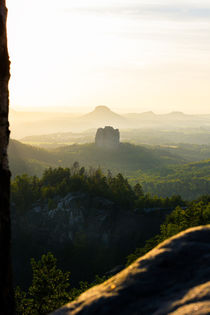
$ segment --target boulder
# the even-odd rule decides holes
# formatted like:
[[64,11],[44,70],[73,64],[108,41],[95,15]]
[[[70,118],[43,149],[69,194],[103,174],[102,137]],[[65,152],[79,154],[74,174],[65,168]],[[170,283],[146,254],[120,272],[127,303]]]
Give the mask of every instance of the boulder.
[[119,314],[123,315],[138,314],[153,314],[157,315],[168,314],[172,314],[176,315],[181,314],[210,314],[210,225],[203,227],[198,227],[189,229],[177,235],[162,243],[144,256],[122,271],[102,284],[94,287],[85,292],[75,301],[54,312],[53,315],[74,315],[79,314],[92,315]]

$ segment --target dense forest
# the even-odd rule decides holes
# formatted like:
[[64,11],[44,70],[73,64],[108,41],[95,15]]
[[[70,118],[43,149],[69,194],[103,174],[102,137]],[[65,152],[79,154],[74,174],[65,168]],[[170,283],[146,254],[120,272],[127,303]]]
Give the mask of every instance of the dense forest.
[[[57,307],[68,300],[72,299],[84,289],[105,279],[113,273],[112,269],[118,266],[116,270],[122,269],[125,264],[127,255],[138,246],[142,246],[147,239],[158,233],[160,225],[168,214],[177,206],[186,207],[187,203],[178,196],[173,196],[169,198],[162,198],[154,197],[144,193],[140,183],[132,187],[122,174],[112,175],[110,171],[105,175],[100,169],[86,169],[75,162],[71,168],[46,169],[41,178],[26,175],[18,176],[12,181],[11,188],[12,222],[13,230],[13,254],[15,281],[17,286],[16,295],[21,314],[47,314],[48,309],[41,312],[36,311],[37,303],[32,299],[37,299],[37,295],[41,294],[37,288],[39,281],[44,281],[34,276],[42,272],[37,268],[47,270],[45,264],[52,265],[55,271],[57,267],[54,256],[58,259],[58,281],[64,281],[65,292],[64,296],[58,294],[52,307]],[[69,282],[68,270],[71,272],[71,289],[67,290]],[[30,261],[33,256],[32,269],[31,273]],[[24,306],[27,312],[23,312]]]
[[11,186],[12,198],[13,254],[16,288],[16,300],[18,314],[46,314],[65,303],[72,300],[88,288],[103,281],[169,237],[189,227],[210,223],[210,196],[204,196],[195,201],[187,202],[180,197],[175,195],[169,198],[154,197],[145,193],[139,183],[134,186],[130,185],[128,181],[122,174],[112,175],[110,171],[105,174],[99,169],[81,167],[76,161],[71,168],[46,169],[41,178],[26,175],[18,176],[14,179]]
[[170,208],[179,205],[184,205],[184,202],[180,196],[174,195],[170,198],[163,198],[155,196],[154,197],[144,193],[142,188],[139,183],[133,186],[130,185],[127,179],[123,177],[123,175],[119,173],[114,177],[109,170],[106,176],[100,168],[96,169],[91,168],[87,171],[84,167],[80,167],[78,162],[75,162],[71,169],[67,168],[58,168],[54,169],[50,168],[45,170],[41,178],[34,176],[29,176],[25,174],[21,176],[16,176],[11,185],[11,198],[12,204],[15,204],[17,214],[22,214],[29,209],[32,204],[39,200],[39,203],[43,205],[47,200],[48,204],[48,209],[50,210],[56,207],[56,199],[63,197],[70,192],[82,192],[88,193],[89,196],[96,195],[110,200],[117,203],[122,209],[140,211],[149,208]]
[[140,146],[124,143],[114,150],[105,150],[97,148],[94,144],[73,145],[47,150],[23,144],[17,141],[11,141],[9,151],[10,163],[13,175],[11,186],[11,196],[13,243],[12,251],[17,309],[17,314],[47,314],[63,304],[73,300],[82,292],[95,284],[100,283],[120,270],[167,238],[189,227],[210,223],[210,198],[208,197],[210,185],[210,147],[204,145],[154,146]]
[[204,161],[196,162],[179,165],[167,166],[163,168],[152,170],[149,172],[145,173],[138,171],[129,176],[129,183],[134,184],[140,182],[145,191],[154,195],[165,197],[175,194],[181,195],[183,199],[190,200],[197,198],[202,195],[208,194],[210,190],[210,178],[209,174],[210,168],[210,160],[206,160]]

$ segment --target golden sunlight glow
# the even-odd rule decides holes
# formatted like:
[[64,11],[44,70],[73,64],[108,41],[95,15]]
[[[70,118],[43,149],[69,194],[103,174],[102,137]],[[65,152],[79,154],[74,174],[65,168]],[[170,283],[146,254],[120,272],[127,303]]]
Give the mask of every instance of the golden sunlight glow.
[[56,107],[69,107],[69,111],[85,107],[90,109],[99,104],[105,104],[115,110],[128,111],[137,111],[152,110],[156,112],[167,112],[173,110],[179,110],[191,113],[201,112],[210,113],[210,36],[210,6],[209,1],[203,0],[199,1],[187,0],[179,1],[161,0],[157,1],[107,0],[98,1],[84,0],[59,0],[6,0],[9,11],[8,26],[9,48],[12,65],[12,76],[10,86],[12,108],[21,108]]

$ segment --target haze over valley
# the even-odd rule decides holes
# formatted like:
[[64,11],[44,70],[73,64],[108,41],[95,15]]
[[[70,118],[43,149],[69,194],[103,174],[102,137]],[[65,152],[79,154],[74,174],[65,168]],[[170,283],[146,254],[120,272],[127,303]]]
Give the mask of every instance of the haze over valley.
[[166,114],[158,115],[152,112],[137,113],[119,114],[114,112],[106,106],[97,106],[93,111],[83,115],[79,114],[64,112],[59,113],[51,112],[21,112],[10,110],[11,137],[22,141],[26,143],[43,146],[49,146],[53,147],[61,145],[76,143],[84,143],[93,142],[95,133],[98,128],[110,125],[116,128],[120,129],[122,141],[130,142],[140,144],[155,144],[159,145],[166,144],[186,143],[197,144],[210,144],[209,138],[210,130],[210,115],[187,115],[181,112],[173,112]]
[[[130,183],[134,184],[139,182],[147,192],[165,197],[175,194],[180,195],[186,199],[190,199],[208,191],[210,166],[210,115],[188,115],[181,112],[174,112],[159,115],[152,112],[120,114],[114,112],[106,106],[99,105],[91,112],[83,114],[72,114],[64,112],[57,113],[37,112],[32,113],[11,111],[11,121],[12,135],[16,135],[18,140],[10,140],[9,152],[10,162],[13,177],[26,173],[30,175],[41,176],[46,168],[66,167],[71,168],[75,162],[87,168],[101,168],[105,173],[109,170],[114,174],[121,173],[128,178]],[[106,126],[111,126],[118,129],[120,134],[120,147],[113,146],[109,149],[95,146],[95,140],[97,129]],[[195,173],[194,181],[190,176]],[[185,182],[190,178],[189,183]],[[193,187],[188,187],[193,183]]]

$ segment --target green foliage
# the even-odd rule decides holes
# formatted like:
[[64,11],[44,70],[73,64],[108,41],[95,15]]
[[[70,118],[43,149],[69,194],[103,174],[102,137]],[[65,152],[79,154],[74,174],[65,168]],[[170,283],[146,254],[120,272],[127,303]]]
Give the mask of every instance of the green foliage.
[[20,287],[16,287],[15,293],[16,305],[16,311],[17,315],[44,315],[48,314],[68,302],[73,300],[82,293],[91,287],[101,283],[107,280],[105,276],[102,277],[96,276],[95,280],[91,283],[82,280],[79,284],[79,288],[74,288],[70,289],[70,285],[69,280],[70,276],[70,272],[63,272],[62,270],[58,269],[56,264],[57,262],[55,258],[51,252],[47,254],[42,256],[40,260],[36,261],[32,257],[31,262],[32,272],[33,276],[32,283],[27,292],[22,291]]
[[28,208],[34,202],[39,198],[40,194],[40,184],[39,180],[36,176],[31,177],[25,174],[21,175],[23,176],[17,176],[11,185],[11,190],[12,202],[14,202],[21,213],[24,213]]
[[209,160],[180,165],[175,165],[165,166],[162,168],[154,168],[148,172],[137,171],[132,174],[133,175],[129,174],[129,181],[132,185],[139,181],[145,191],[155,195],[161,196],[165,198],[174,195],[179,195],[186,200],[193,200],[198,197],[202,195],[208,194],[210,190],[210,179],[209,175],[210,165],[210,160]]
[[27,293],[21,290],[20,286],[16,287],[15,292],[16,311],[16,314],[19,315],[28,315],[33,314],[32,310],[32,306],[33,300],[28,298]]
[[[165,216],[166,211],[184,203],[179,197],[169,198],[160,198],[144,194],[140,183],[133,187],[122,174],[112,175],[110,171],[106,176],[101,169],[85,168],[76,163],[70,168],[47,169],[41,178],[32,177],[24,175],[19,176],[12,181],[12,205],[14,245],[13,250],[14,263],[18,270],[23,271],[23,276],[19,276],[22,272],[16,272],[16,283],[24,287],[28,287],[31,281],[30,265],[28,261],[32,257],[38,260],[42,252],[52,251],[61,262],[62,268],[73,271],[72,284],[76,287],[80,280],[90,281],[96,274],[102,274],[116,265],[121,264],[130,251],[156,233],[159,226]],[[72,200],[72,205],[84,207],[84,224],[81,229],[73,233],[73,239],[70,239],[68,226],[70,217],[68,209],[69,203],[65,200]],[[120,219],[129,217],[131,212],[131,220],[125,228],[123,235],[124,240],[119,246],[109,238],[107,231],[114,226],[123,225],[126,221]],[[97,238],[97,227],[91,222],[100,220],[98,216],[98,208],[107,218],[104,222],[104,237]],[[59,227],[54,233],[55,222],[62,230],[63,236],[61,245]],[[132,222],[135,217],[139,222],[143,221],[142,229]],[[48,234],[53,231],[54,242],[48,242]],[[90,231],[89,226],[93,226],[93,235],[89,236]],[[151,214],[145,213],[145,209],[152,210]],[[160,214],[156,214],[154,210],[159,210]],[[85,259],[87,264],[82,264]],[[129,235],[127,241],[125,235]],[[133,231],[133,223],[135,231]]]
[[131,264],[135,260],[143,255],[152,249],[160,243],[165,240],[188,228],[203,225],[210,224],[210,204],[209,197],[205,196],[197,202],[193,202],[187,209],[183,209],[179,206],[174,209],[171,214],[167,216],[164,223],[160,227],[160,233],[154,237],[148,240],[143,248],[137,248],[134,253],[130,254],[127,258],[127,265]]
[[[176,146],[139,146],[126,143],[122,143],[118,149],[112,152],[100,149],[93,144],[73,145],[62,147],[49,151],[26,145],[14,140],[10,142],[9,152],[10,164],[13,178],[17,175],[25,173],[40,176],[45,169],[51,167],[69,167],[72,173],[78,173],[79,166],[78,162],[86,167],[90,166],[97,168],[99,164],[103,170],[111,169],[114,175],[121,173],[129,179],[129,183],[133,186],[138,182],[142,186],[145,192],[165,198],[174,195],[179,195],[186,200],[192,200],[210,191],[210,179],[209,175],[210,167],[210,146],[200,145],[181,144]],[[60,190],[65,189],[65,180],[61,185]],[[81,167],[79,175],[84,175],[84,169]],[[72,167],[75,160],[79,161]],[[136,132],[131,135],[135,138]],[[142,129],[140,133],[142,137]],[[196,161],[203,160],[199,162]]]
[[40,175],[44,168],[51,167],[71,167],[76,160],[85,167],[90,166],[96,168],[100,165],[104,169],[110,169],[116,173],[141,170],[147,170],[152,168],[170,164],[179,164],[183,159],[159,148],[141,146],[137,146],[127,143],[121,143],[119,147],[111,152],[108,150],[99,149],[94,143],[81,145],[76,144],[62,147],[50,151],[30,146],[14,140],[10,141],[9,156],[13,176],[25,173],[32,175]]
[[166,218],[165,222],[161,227],[160,239],[161,241],[166,239],[178,233],[179,232],[191,227],[202,225],[205,225],[210,223],[210,203],[206,204],[202,201],[201,201],[197,203],[193,203],[185,210],[181,209],[183,208],[178,207]]
[[54,168],[56,169],[49,168],[44,171],[42,176],[41,183],[44,186],[56,186],[64,181],[69,179],[70,174],[70,170],[66,168],[62,168],[60,167],[58,168]]
[[138,182],[134,187],[133,189],[135,194],[137,198],[143,197],[144,195],[144,193],[142,187]]
[[39,261],[35,261],[35,259],[31,259],[31,263],[33,276],[32,283],[28,290],[28,293],[24,292],[18,287],[15,292],[17,308],[17,314],[26,315],[26,314],[43,315],[47,314],[58,308],[69,301],[69,290],[70,282],[69,284],[70,273],[68,272],[65,273],[58,269],[56,265],[56,260],[54,256],[50,253],[46,254],[48,255],[43,255]]
[[161,198],[148,194],[144,194],[142,187],[138,182],[133,188],[125,177],[120,172],[114,177],[109,171],[107,175],[105,175],[100,168],[96,169],[91,168],[87,171],[84,167],[80,167],[78,162],[75,162],[71,169],[66,168],[64,169],[60,167],[55,169],[50,168],[45,170],[41,178],[31,177],[27,175],[17,176],[11,184],[12,200],[19,214],[23,213],[29,210],[32,205],[37,202],[42,203],[48,203],[48,209],[53,209],[57,204],[55,199],[66,195],[71,192],[81,192],[86,193],[90,196],[96,196],[106,198],[116,203],[121,209],[130,210],[139,209],[139,211],[148,208],[161,208],[166,209],[185,204],[180,196],[173,196],[170,198]]

